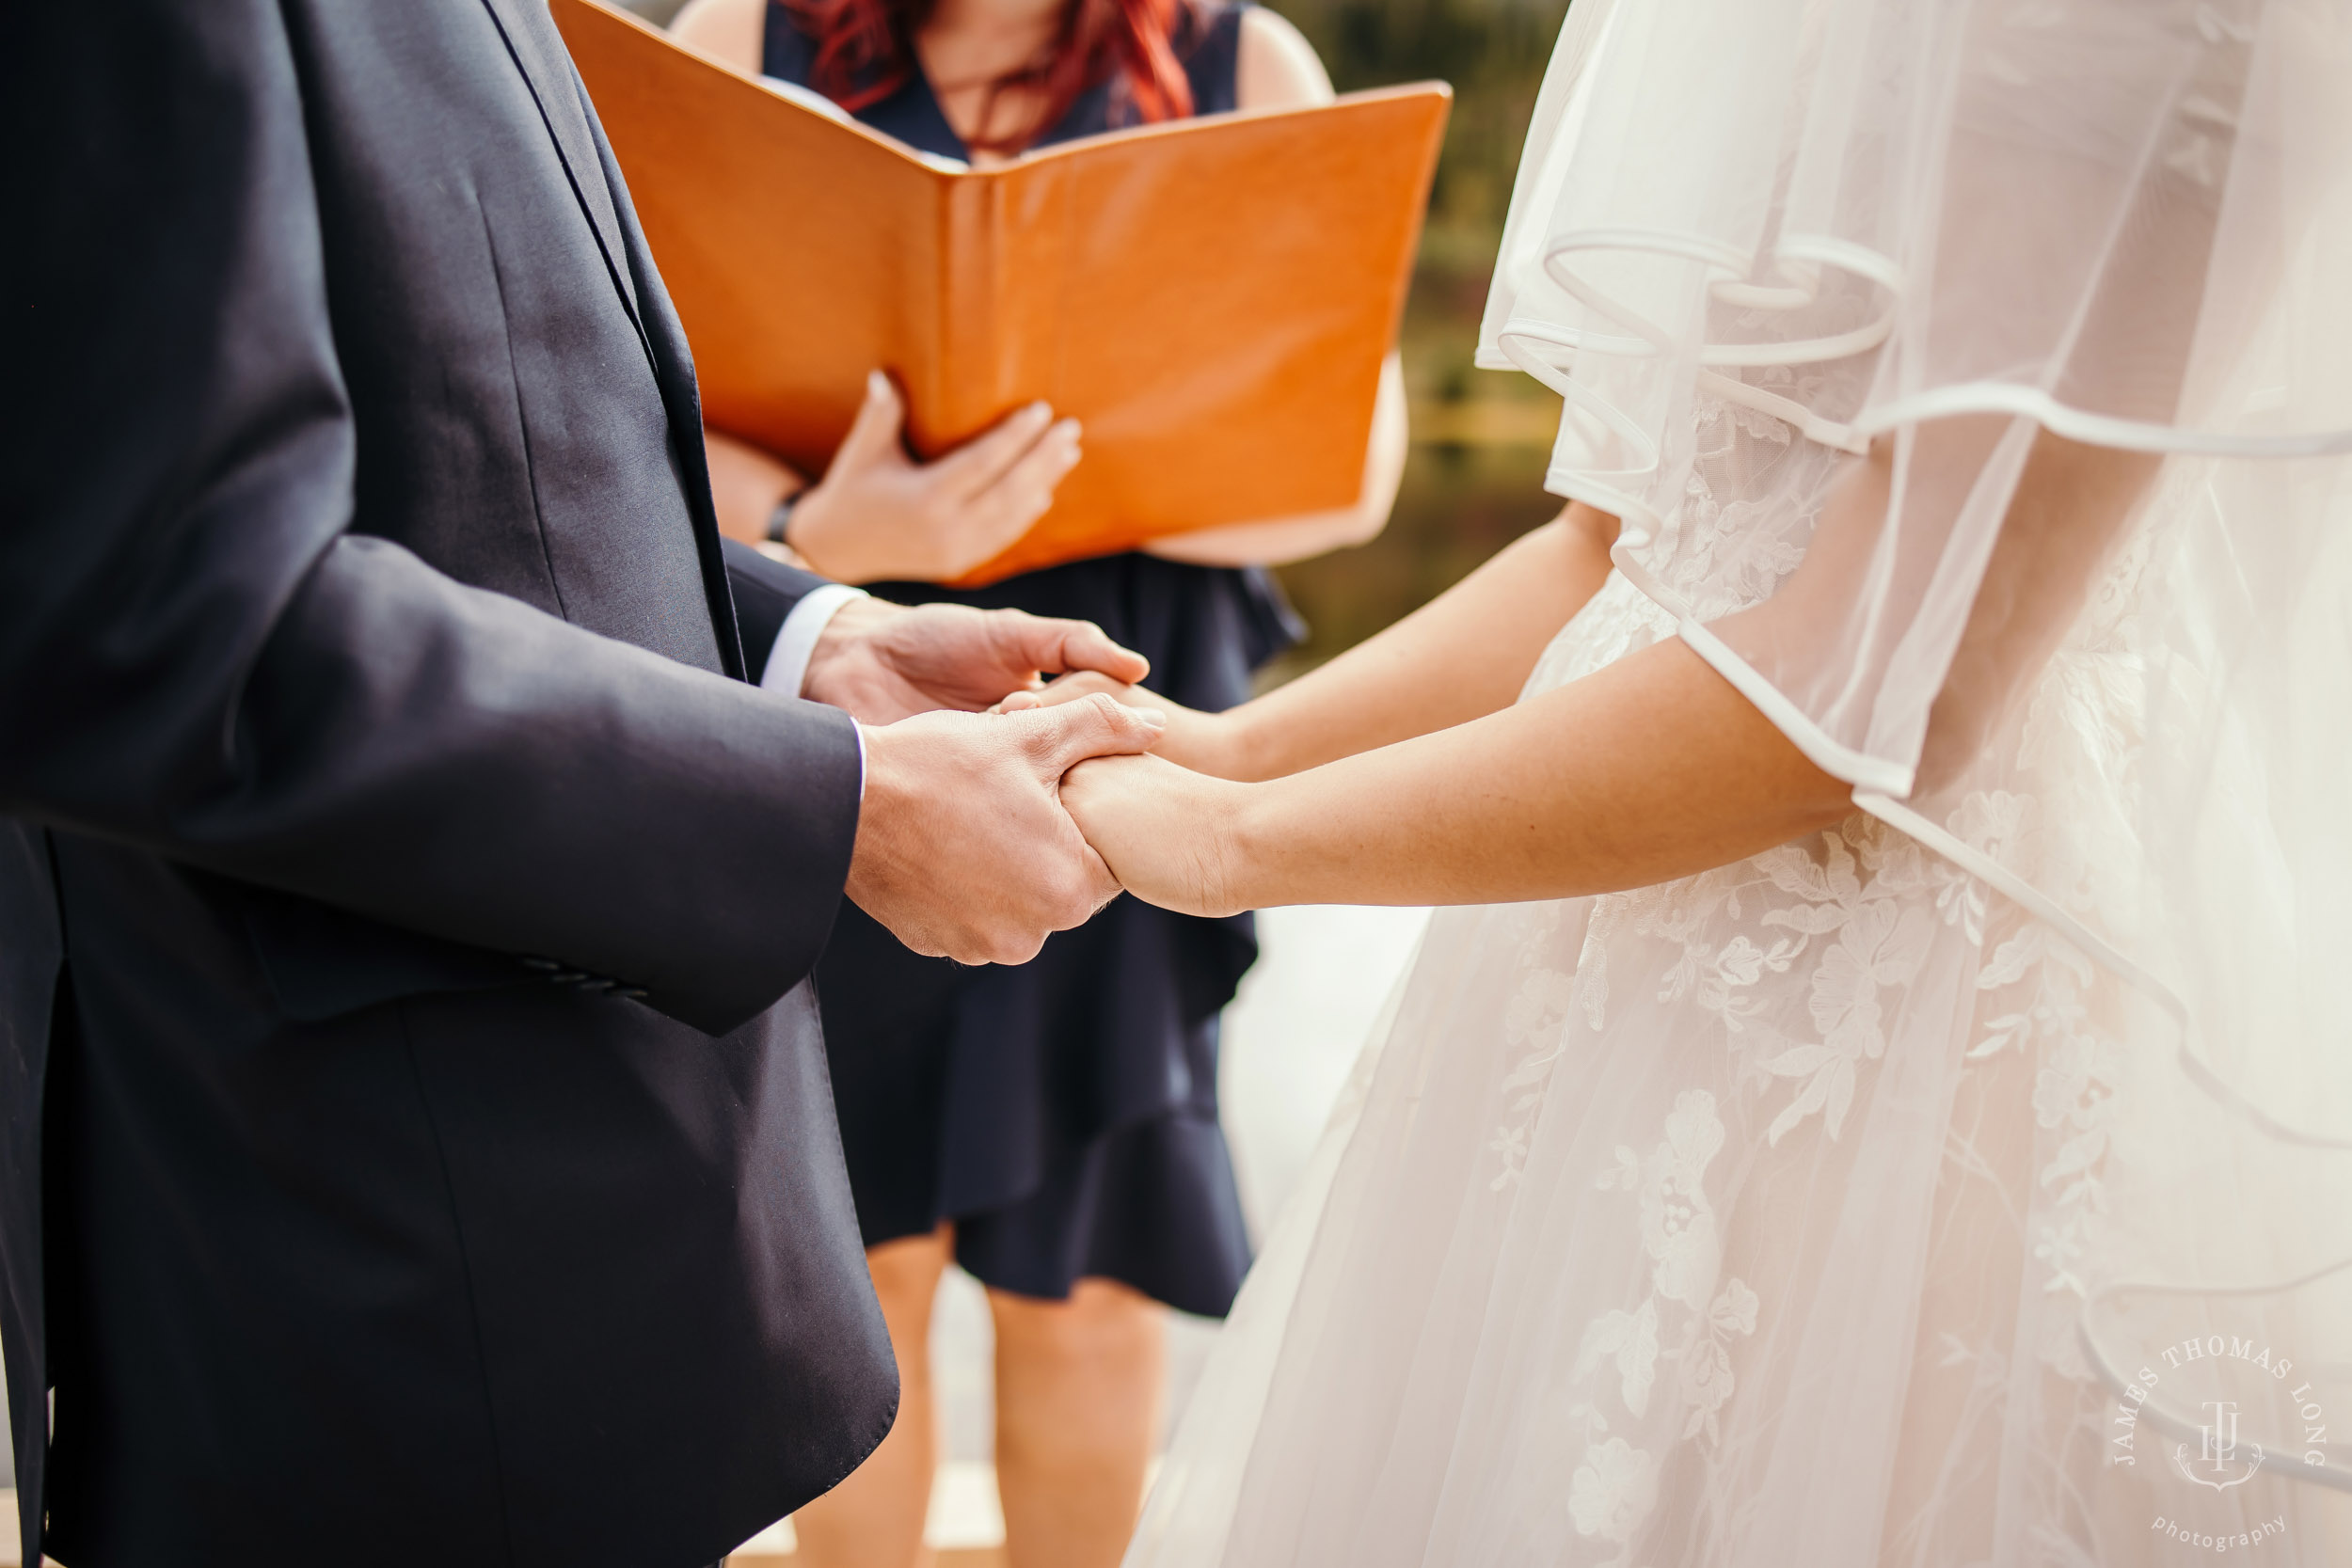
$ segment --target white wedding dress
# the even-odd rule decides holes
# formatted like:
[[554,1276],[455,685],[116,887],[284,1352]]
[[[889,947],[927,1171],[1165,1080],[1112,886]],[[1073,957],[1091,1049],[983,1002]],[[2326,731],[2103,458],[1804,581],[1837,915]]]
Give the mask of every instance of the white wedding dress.
[[[2343,0],[1577,0],[1532,131],[1481,352],[1540,375],[1568,400],[1550,485],[1624,517],[1617,570],[1543,657],[1528,692],[1551,690],[1657,640],[1682,636],[1823,767],[1855,784],[1857,812],[1835,829],[1686,880],[1601,897],[1438,911],[1302,1185],[1245,1288],[1147,1507],[1130,1568],[1756,1564],[1756,1568],[2352,1561],[2352,15]],[[2010,512],[2043,433],[2160,462],[2123,525],[2099,535],[2091,507]],[[2062,557],[2084,531],[2099,564],[2053,610],[1998,562],[2025,526]],[[1815,525],[1875,438],[1895,479],[1872,527],[1839,540]],[[1820,549],[1804,616],[1768,613]]]

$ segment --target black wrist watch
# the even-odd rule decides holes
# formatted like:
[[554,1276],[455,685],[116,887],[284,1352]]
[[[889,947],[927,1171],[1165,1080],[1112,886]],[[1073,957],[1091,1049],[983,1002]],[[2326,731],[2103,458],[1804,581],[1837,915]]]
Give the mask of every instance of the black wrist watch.
[[765,537],[770,544],[788,545],[787,535],[791,515],[799,501],[806,494],[805,489],[788,494],[779,501],[771,513],[766,526]]

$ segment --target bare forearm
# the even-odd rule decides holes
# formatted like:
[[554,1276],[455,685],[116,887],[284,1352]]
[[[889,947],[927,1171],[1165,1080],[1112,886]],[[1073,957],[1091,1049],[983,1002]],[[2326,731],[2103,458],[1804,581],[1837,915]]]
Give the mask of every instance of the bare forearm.
[[1489,715],[1513,704],[1544,648],[1598,588],[1608,573],[1614,521],[1588,509],[1577,508],[1513,544],[1439,598],[1315,671],[1230,715],[1232,778],[1272,779]]
[[1557,691],[1452,728],[1266,784],[1229,787],[1222,846],[1206,870],[1226,883],[1212,903],[1235,909],[1301,903],[1445,904],[1555,898],[1651,884],[1735,861],[1836,821],[1851,809],[1847,784],[1816,768],[1726,682],[1678,640],[1653,646]]
[[[1240,790],[1224,805],[1222,855],[1209,869],[1231,866],[1235,908],[1300,902],[1444,903],[1552,898],[1652,884],[1736,861],[1836,820],[1851,808],[1849,785],[1817,766],[1687,644],[1676,639],[1645,649],[1555,691],[1441,731]],[[2069,443],[2045,433],[2037,439],[1931,723],[1922,776],[1954,776],[2030,682],[2071,620],[2153,469],[2152,459]],[[1807,563],[1775,598],[1718,625],[1727,639],[1772,644],[1838,610],[1841,591],[1886,503],[1887,452],[1851,468],[1825,508]],[[1970,431],[1952,421],[1923,437],[1919,470],[1929,474],[1946,444],[1963,451],[1996,432]],[[1515,692],[1526,671],[1515,658],[1510,685]],[[1432,655],[1448,642],[1429,633]]]
[[[1503,702],[1535,655],[1524,641],[1542,619],[1518,594],[1557,570],[1565,542],[1536,537],[1449,598],[1289,694],[1299,732],[1289,754],[1361,743],[1397,725],[1376,699],[1385,680],[1408,686],[1417,736],[1250,784],[1208,778],[1148,756],[1090,765],[1065,781],[1062,800],[1126,887],[1148,900],[1200,915],[1294,903],[1481,903],[1558,898],[1654,884],[1729,863],[1833,823],[1851,809],[1848,785],[1815,764],[1679,638],[1656,644],[1531,701],[1437,727],[1450,711]],[[1932,708],[1922,777],[1953,777],[2020,702],[2083,600],[2155,467],[2144,456],[2080,446],[2042,434],[2034,442],[1947,681]],[[1791,647],[1847,610],[1890,502],[1890,449],[1847,470],[1824,505],[1806,561],[1773,597],[1713,624],[1731,646]],[[2000,425],[1950,420],[1923,431],[1910,477],[1917,514],[1965,502],[1975,470],[1967,460],[2003,436]],[[1479,684],[1475,633],[1508,645],[1508,679]],[[1368,712],[1348,728],[1342,708],[1359,701]],[[1280,721],[1273,698],[1246,707]]]

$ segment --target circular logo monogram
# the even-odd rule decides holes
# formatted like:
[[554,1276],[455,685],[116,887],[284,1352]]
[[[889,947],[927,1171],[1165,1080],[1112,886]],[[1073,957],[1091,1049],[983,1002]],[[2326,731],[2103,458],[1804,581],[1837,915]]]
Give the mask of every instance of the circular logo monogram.
[[2164,1487],[2185,1515],[2194,1511],[2206,1518],[2156,1514],[2150,1529],[2186,1545],[2218,1553],[2259,1546],[2286,1532],[2285,1514],[2252,1520],[2238,1491],[2266,1469],[2301,1472],[2328,1465],[2327,1421],[2314,1381],[2297,1376],[2294,1359],[2257,1340],[2225,1333],[2179,1339],[2148,1356],[2114,1404],[2107,1449],[2108,1463],[2217,1495],[2210,1508],[2190,1503],[2197,1493]]

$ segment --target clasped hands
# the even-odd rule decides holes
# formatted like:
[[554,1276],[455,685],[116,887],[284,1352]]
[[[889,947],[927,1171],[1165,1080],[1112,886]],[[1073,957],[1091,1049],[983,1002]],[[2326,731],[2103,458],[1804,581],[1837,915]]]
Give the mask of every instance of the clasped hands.
[[[812,653],[803,695],[847,709],[863,725],[866,752],[866,792],[846,890],[852,900],[915,951],[969,963],[1026,961],[1049,933],[1079,925],[1121,891],[1121,880],[1071,813],[1073,768],[1091,758],[1140,758],[1168,728],[1166,714],[1132,687],[1148,673],[1148,662],[1090,624],[944,604],[909,608],[859,599],[837,611]],[[1144,830],[1141,823],[1112,824],[1106,813],[1101,831],[1123,844]],[[1091,683],[1083,689],[1066,680],[1041,691],[1045,676],[1073,673]],[[1082,789],[1099,798],[1110,780]]]

